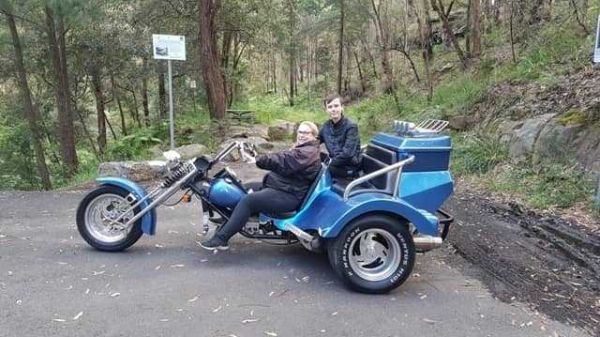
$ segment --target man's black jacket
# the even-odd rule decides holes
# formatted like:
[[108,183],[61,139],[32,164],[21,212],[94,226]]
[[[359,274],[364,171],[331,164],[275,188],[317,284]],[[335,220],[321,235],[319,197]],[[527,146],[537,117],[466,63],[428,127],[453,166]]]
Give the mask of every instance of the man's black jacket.
[[310,186],[317,176],[321,168],[319,145],[318,141],[314,141],[308,142],[280,152],[258,156],[256,159],[256,164],[259,168],[271,171],[264,177],[263,182],[264,187],[276,189],[290,193],[302,201]]
[[319,133],[319,138],[321,143],[325,143],[327,150],[332,161],[329,165],[339,167],[345,170],[358,172],[360,164],[360,140],[357,125],[349,119],[344,116],[335,124],[330,119],[324,124]]

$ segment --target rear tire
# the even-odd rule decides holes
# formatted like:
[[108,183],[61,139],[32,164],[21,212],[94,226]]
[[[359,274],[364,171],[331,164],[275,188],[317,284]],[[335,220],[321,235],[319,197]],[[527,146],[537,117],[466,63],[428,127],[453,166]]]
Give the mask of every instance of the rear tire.
[[374,294],[386,293],[401,285],[411,273],[415,259],[415,249],[413,239],[406,225],[396,219],[381,215],[371,215],[355,220],[348,225],[328,247],[328,255],[330,263],[337,274],[348,287],[359,292]]
[[[110,225],[109,219],[114,219],[130,207],[130,203],[126,201],[126,197],[131,193],[126,190],[116,186],[106,185],[98,188],[87,194],[78,206],[76,220],[79,233],[88,244],[97,249],[103,251],[113,252],[125,250],[136,242],[142,236],[141,223],[141,219],[139,219],[128,228],[115,228]],[[117,223],[123,225],[136,214],[140,212],[140,207],[138,206]]]

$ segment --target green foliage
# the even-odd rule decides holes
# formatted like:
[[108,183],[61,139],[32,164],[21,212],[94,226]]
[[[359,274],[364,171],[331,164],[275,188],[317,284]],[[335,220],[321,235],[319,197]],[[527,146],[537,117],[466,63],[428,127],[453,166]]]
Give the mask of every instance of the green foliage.
[[553,207],[564,208],[570,207],[579,202],[586,202],[591,203],[591,198],[594,190],[591,179],[584,173],[572,165],[568,166],[554,163],[545,163],[541,165],[532,166],[528,161],[514,166],[508,165],[503,166],[501,170],[497,170],[486,176],[486,186],[494,190],[520,195],[526,201],[534,207],[544,209]]
[[38,188],[40,183],[35,167],[35,163],[33,160],[33,151],[30,146],[30,140],[28,128],[25,123],[17,122],[10,127],[0,125],[0,188],[9,188],[29,190]]
[[490,133],[482,133],[480,134],[472,134],[456,135],[453,137],[454,141],[454,148],[452,156],[452,169],[455,174],[482,174],[486,173],[502,162],[508,160],[508,146]]
[[576,125],[585,123],[587,120],[587,115],[578,110],[571,110],[561,116],[558,120],[559,123],[565,126],[570,125]]
[[87,150],[79,149],[77,152],[79,162],[78,171],[76,175],[72,179],[68,180],[64,179],[64,175],[55,175],[53,181],[55,188],[59,188],[63,187],[76,185],[82,183],[95,179],[98,175],[98,167],[100,163],[96,157],[93,153]]
[[530,41],[530,45],[520,59],[516,65],[508,66],[508,71],[504,72],[505,79],[526,80],[535,80],[547,75],[549,73],[557,73],[582,67],[589,62],[589,53],[590,39],[581,36],[577,29],[568,27],[569,21],[565,24],[547,25],[537,34],[536,38]]
[[465,76],[460,76],[453,80],[438,87],[433,95],[432,104],[440,107],[449,114],[462,114],[467,113],[472,104],[479,100],[487,85],[486,80],[475,76],[463,75]]
[[390,127],[391,123],[394,119],[398,119],[397,113],[395,110],[395,103],[393,97],[390,95],[382,95],[382,96],[371,98],[346,108],[347,114],[352,117],[361,127],[361,132],[368,132],[381,131]]
[[318,122],[326,120],[327,116],[319,102],[321,98],[316,96],[310,97],[306,94],[299,96],[295,101],[295,105],[291,108],[284,96],[276,94],[270,94],[270,95],[250,97],[246,103],[238,104],[235,108],[251,110],[256,112],[257,123],[271,124],[275,119],[283,119],[295,122],[300,122],[306,120],[316,121]]
[[109,144],[107,151],[107,157],[113,160],[129,160],[143,157],[148,155],[148,151],[151,146],[162,143],[161,139],[156,137],[154,130],[150,129],[136,129],[130,134],[120,138],[116,141]]

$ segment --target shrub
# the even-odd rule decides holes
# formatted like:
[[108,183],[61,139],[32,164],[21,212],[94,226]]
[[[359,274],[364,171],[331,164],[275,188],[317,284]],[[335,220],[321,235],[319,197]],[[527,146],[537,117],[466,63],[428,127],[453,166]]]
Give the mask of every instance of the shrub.
[[484,174],[493,168],[498,164],[508,159],[508,149],[507,145],[489,133],[483,134],[466,134],[460,138],[454,137],[457,141],[454,147],[452,167],[453,171],[458,174]]
[[107,150],[107,158],[111,160],[129,160],[141,157],[147,154],[149,148],[153,145],[162,143],[162,140],[153,136],[153,131],[150,129],[142,129],[140,130],[136,130],[131,134],[123,137],[114,142],[110,143]]

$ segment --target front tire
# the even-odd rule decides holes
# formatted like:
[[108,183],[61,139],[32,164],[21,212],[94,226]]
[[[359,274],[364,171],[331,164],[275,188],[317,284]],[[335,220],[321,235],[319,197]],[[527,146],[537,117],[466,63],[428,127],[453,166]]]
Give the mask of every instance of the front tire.
[[347,286],[359,292],[375,294],[386,293],[401,285],[411,273],[415,259],[415,249],[413,240],[406,224],[401,222],[396,219],[381,215],[370,215],[351,222],[328,247],[328,254],[329,260],[334,270]]
[[117,186],[107,185],[98,188],[87,194],[78,206],[76,219],[78,231],[85,241],[93,247],[99,250],[113,252],[125,250],[136,242],[142,236],[141,223],[141,218],[125,229],[123,225],[136,214],[140,212],[139,206],[129,212],[120,220],[116,223],[111,223],[111,219],[116,219],[132,205],[125,199],[130,193],[126,190]]

